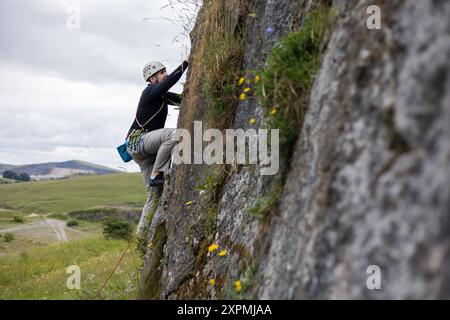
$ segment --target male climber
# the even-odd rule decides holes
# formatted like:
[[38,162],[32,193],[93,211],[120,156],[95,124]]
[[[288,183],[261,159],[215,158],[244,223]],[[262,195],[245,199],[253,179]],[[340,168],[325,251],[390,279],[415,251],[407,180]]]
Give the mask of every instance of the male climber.
[[171,159],[171,153],[173,148],[177,142],[175,139],[175,129],[164,128],[168,112],[168,104],[177,105],[181,104],[181,95],[169,91],[178,81],[188,66],[188,62],[185,61],[168,76],[165,66],[159,62],[150,62],[144,66],[143,73],[145,81],[149,83],[142,93],[138,106],[135,119],[127,135],[127,150],[134,160],[140,167],[147,188],[164,184],[164,173],[169,167]]

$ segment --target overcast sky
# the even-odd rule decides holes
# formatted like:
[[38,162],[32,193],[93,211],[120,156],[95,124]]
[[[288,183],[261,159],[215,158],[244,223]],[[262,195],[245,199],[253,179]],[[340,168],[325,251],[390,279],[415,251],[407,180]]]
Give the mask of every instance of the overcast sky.
[[[122,162],[115,148],[124,141],[125,136],[134,118],[139,98],[146,85],[142,75],[142,68],[148,61],[159,60],[166,65],[169,73],[181,63],[189,49],[189,39],[179,35],[184,31],[178,20],[182,7],[164,8],[170,0],[40,0],[0,0],[0,163],[19,164],[61,161],[77,159],[109,166],[114,168],[123,167],[129,172],[140,170],[134,162],[127,164]],[[176,127],[178,112],[170,105],[166,127]],[[181,92],[185,77],[170,91]]]

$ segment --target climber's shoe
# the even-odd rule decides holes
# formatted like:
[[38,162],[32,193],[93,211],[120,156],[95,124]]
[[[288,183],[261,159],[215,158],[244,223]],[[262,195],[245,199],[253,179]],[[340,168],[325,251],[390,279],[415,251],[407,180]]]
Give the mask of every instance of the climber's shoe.
[[161,173],[159,173],[156,177],[152,178],[150,178],[150,181],[149,186],[152,187],[164,185],[164,180],[165,182],[164,175]]

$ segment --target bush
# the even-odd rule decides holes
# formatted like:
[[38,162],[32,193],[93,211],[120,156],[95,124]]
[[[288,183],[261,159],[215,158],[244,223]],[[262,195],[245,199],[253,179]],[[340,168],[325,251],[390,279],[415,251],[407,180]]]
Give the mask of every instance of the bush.
[[22,216],[17,215],[13,217],[13,221],[17,223],[24,223],[25,220],[24,219]]
[[6,170],[5,172],[4,170],[3,176],[4,178],[16,180],[23,181],[30,181],[31,179],[29,175],[25,173],[21,173],[17,174],[16,172],[8,170]]
[[128,240],[131,238],[132,230],[132,225],[128,222],[123,220],[109,219],[103,223],[103,233],[107,239],[123,239]]
[[25,173],[20,173],[18,176],[18,180],[23,181],[30,181],[31,179],[29,175]]
[[4,236],[6,242],[10,242],[14,240],[15,238],[14,234],[10,233],[6,233]]
[[66,225],[67,227],[71,227],[78,226],[79,224],[79,223],[76,219],[72,219],[68,221],[67,221]]
[[5,170],[7,171],[4,171],[2,176],[4,177],[2,178],[11,179],[15,179],[17,177],[15,173],[15,172],[9,170]]

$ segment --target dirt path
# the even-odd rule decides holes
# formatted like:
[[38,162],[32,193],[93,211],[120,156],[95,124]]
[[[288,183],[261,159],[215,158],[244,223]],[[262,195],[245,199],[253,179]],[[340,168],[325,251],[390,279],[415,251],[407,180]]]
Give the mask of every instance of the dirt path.
[[[46,228],[50,227],[53,231],[58,241],[68,242],[68,237],[65,231],[65,222],[60,220],[43,218],[45,220],[37,221],[3,229],[0,229],[1,233],[20,231],[28,230],[33,229],[39,229]],[[74,229],[69,229],[73,232],[84,233],[84,232]]]
[[67,233],[66,235],[65,228],[65,223],[66,222],[57,220],[44,218],[46,222],[55,232],[57,239],[61,241],[67,242],[68,240]]
[[21,231],[23,230],[41,228],[47,226],[47,223],[44,221],[37,221],[35,222],[34,222],[23,224],[13,227],[6,228],[4,229],[0,229],[1,232],[8,232]]

